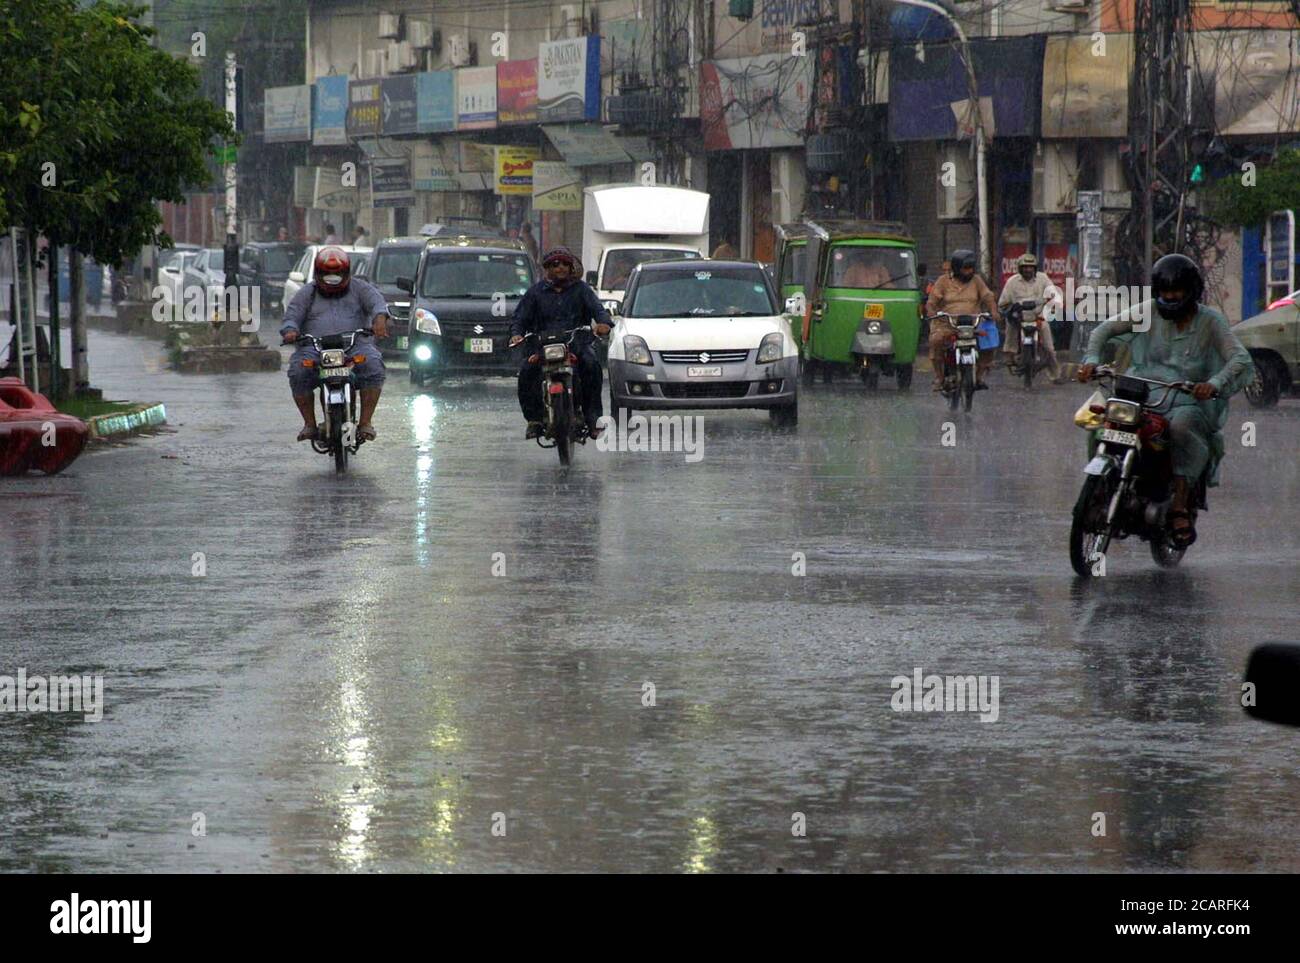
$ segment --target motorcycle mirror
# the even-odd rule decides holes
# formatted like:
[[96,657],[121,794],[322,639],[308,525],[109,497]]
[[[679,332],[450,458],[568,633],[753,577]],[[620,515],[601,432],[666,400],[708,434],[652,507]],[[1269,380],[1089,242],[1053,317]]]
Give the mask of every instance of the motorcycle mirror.
[[400,276],[395,279],[395,284],[399,289],[408,293],[413,293],[413,279],[405,276]]
[[1276,642],[1260,645],[1252,651],[1247,664],[1241,698],[1246,713],[1257,719],[1300,728],[1300,643],[1286,643]]

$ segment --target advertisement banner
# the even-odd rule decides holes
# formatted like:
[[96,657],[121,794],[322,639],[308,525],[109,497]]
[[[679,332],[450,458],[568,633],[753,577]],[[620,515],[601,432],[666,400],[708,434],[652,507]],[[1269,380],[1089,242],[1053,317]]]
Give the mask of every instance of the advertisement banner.
[[316,168],[308,166],[295,166],[293,184],[293,206],[303,208],[311,207],[315,188]]
[[1294,31],[1248,29],[1242,30],[1197,32],[1193,38],[1203,100],[1193,104],[1193,117],[1202,106],[1212,104],[1215,132],[1221,136],[1274,136],[1280,133],[1300,131],[1300,84],[1296,79],[1296,45]]
[[1128,90],[1133,58],[1132,38],[1131,34],[1105,34],[1103,48],[1090,36],[1049,36],[1044,50],[1041,101],[1041,129],[1043,138],[1118,138],[1127,136]]
[[582,176],[577,170],[561,162],[536,160],[533,165],[533,210],[538,211],[582,211]]
[[1018,270],[1016,260],[1028,250],[1027,245],[1022,241],[1004,240],[1002,245],[1000,265],[1001,270],[998,291],[1006,284],[1007,280],[1016,274]]
[[381,110],[380,90],[381,86],[379,79],[349,82],[349,100],[346,127],[348,138],[353,139],[363,136],[375,136],[380,132]]
[[381,130],[384,135],[413,134],[418,132],[417,90],[415,77],[410,75],[385,78],[381,85]]
[[705,150],[718,150],[804,146],[813,71],[813,58],[784,56],[775,54],[701,63],[700,114]]
[[497,122],[496,67],[492,66],[480,67],[460,68],[455,71],[456,95],[456,129],[493,129]]
[[372,196],[372,206],[377,208],[398,207],[408,207],[414,205],[414,195],[411,174],[411,164],[408,158],[373,159],[370,164]]
[[500,146],[495,149],[495,162],[494,193],[501,195],[517,195],[532,196],[533,166],[539,155],[537,148]]
[[346,125],[348,109],[349,81],[346,76],[328,76],[318,79],[313,86],[312,131],[312,144],[319,146],[344,145],[348,143]]
[[305,84],[285,87],[266,88],[264,94],[264,127],[263,138],[265,142],[305,142],[311,140],[311,88]]
[[594,35],[540,43],[537,61],[537,95],[539,120],[546,122],[568,120],[598,120],[600,116],[600,58],[599,35]]
[[538,120],[538,58],[519,61],[503,61],[497,64],[497,118],[499,124],[534,123]]
[[315,180],[311,208],[335,211],[356,211],[359,194],[356,187],[344,187],[342,172],[336,168],[319,167],[315,169]]
[[417,133],[430,133],[452,131],[456,126],[455,75],[449,70],[422,73],[416,75]]
[[455,192],[461,190],[456,175],[455,163],[449,161],[442,150],[436,150],[433,156],[417,156],[412,159],[413,186],[416,191]]

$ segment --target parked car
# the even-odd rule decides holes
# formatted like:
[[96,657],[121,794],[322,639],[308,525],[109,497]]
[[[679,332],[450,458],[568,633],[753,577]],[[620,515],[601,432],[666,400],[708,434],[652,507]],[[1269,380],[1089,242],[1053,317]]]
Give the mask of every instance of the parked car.
[[608,364],[611,414],[623,409],[767,408],[774,423],[793,426],[797,421],[799,368],[796,342],[765,271],[756,261],[710,260],[644,261],[633,270],[610,340]]
[[397,278],[398,287],[411,295],[411,316],[408,357],[411,383],[420,385],[448,373],[514,374],[520,362],[508,348],[511,320],[518,302],[537,278],[537,268],[521,241],[508,239],[488,240],[459,235],[455,237],[434,237],[426,240],[414,275]]
[[290,242],[250,242],[240,248],[239,284],[258,288],[261,309],[268,318],[279,318],[283,312],[285,282],[302,250],[302,245]]
[[1280,299],[1275,306],[1237,324],[1232,329],[1250,353],[1255,365],[1254,379],[1246,388],[1244,394],[1252,407],[1269,407],[1276,404],[1281,397],[1292,392],[1300,382],[1300,304],[1296,300]]
[[[314,264],[317,253],[326,245],[311,244],[305,249],[289,273],[283,287],[283,304],[287,306],[302,287],[314,280]],[[340,247],[349,255],[352,276],[362,277],[368,257],[372,249],[368,247],[361,248],[344,245],[331,245]]]
[[[200,249],[197,254],[183,269],[180,292],[183,302],[188,303],[192,300],[201,305],[206,305],[207,293],[210,288],[224,288],[226,281],[224,266],[224,252],[221,247]],[[208,320],[205,309],[201,314],[203,320]]]
[[391,321],[389,337],[375,340],[385,357],[405,357],[409,348],[410,293],[397,285],[398,277],[415,278],[421,255],[429,238],[424,236],[402,236],[383,239],[373,249],[365,278],[378,289],[387,301]]
[[172,248],[159,251],[157,259],[158,268],[156,286],[162,289],[162,299],[170,305],[179,302],[182,289],[185,268],[194,261],[201,249],[197,245],[185,244],[177,244]]

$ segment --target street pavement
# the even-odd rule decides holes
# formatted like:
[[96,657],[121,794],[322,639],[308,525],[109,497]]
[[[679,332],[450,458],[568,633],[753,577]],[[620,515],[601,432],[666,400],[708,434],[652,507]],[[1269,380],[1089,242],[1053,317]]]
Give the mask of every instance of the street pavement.
[[[703,454],[580,450],[572,470],[524,438],[511,379],[461,382],[418,392],[392,364],[373,443],[362,447],[345,478],[301,444],[283,373],[187,377],[168,371],[157,343],[92,331],[91,378],[110,397],[166,403],[168,431],[87,452],[62,476],[7,479],[0,490],[0,578],[9,602],[0,643],[0,674],[103,674],[103,721],[52,713],[0,713],[0,870],[73,871],[1300,871],[1297,733],[1246,719],[1239,705],[1242,668],[1254,644],[1296,638],[1300,624],[1299,403],[1260,412],[1233,401],[1224,476],[1181,569],[1157,570],[1140,541],[1115,547],[1104,578],[1080,584],[1066,558],[1069,515],[1082,478],[1084,435],[1070,422],[1087,389],[1042,383],[1029,394],[998,372],[970,415],[951,413],[920,377],[911,396],[845,382],[806,390],[797,431],[773,430],[763,412],[705,412]],[[997,677],[997,720],[969,712],[895,712],[891,679],[922,673]]]

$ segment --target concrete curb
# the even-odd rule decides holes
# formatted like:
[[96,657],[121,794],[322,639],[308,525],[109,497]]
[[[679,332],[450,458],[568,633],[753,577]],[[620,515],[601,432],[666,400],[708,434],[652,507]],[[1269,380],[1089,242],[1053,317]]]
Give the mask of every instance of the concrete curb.
[[162,425],[166,422],[165,406],[161,403],[145,403],[136,405],[129,411],[92,416],[86,422],[91,438],[100,440],[129,435]]

